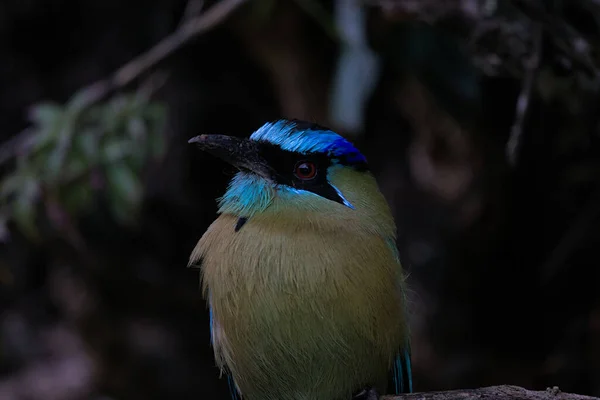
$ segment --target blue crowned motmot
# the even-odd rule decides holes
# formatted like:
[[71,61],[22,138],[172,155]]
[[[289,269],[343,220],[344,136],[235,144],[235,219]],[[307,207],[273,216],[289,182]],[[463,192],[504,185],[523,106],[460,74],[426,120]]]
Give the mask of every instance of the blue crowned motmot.
[[354,398],[377,398],[378,394],[412,392],[412,384],[405,296],[405,282],[395,243],[396,227],[388,205],[368,167],[366,159],[350,142],[327,128],[301,121],[280,120],[264,125],[246,139],[217,135],[200,135],[188,141],[239,169],[219,202],[219,216],[202,236],[190,257],[190,264],[201,267],[202,286],[210,311],[212,343],[217,364],[228,376],[233,397],[248,400],[344,400]]

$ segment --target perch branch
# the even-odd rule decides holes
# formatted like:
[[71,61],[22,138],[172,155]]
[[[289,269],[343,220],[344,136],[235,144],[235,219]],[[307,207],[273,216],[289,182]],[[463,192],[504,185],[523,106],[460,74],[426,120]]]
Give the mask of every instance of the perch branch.
[[[81,90],[84,94],[79,107],[86,108],[100,101],[114,91],[122,89],[149,71],[199,35],[206,32],[220,24],[232,13],[248,0],[225,0],[218,2],[213,6],[199,15],[193,16],[203,4],[190,0],[194,3],[187,8],[182,22],[176,30],[147,51],[125,64],[107,78],[98,81]],[[28,128],[7,141],[0,148],[0,164],[9,160],[17,153],[26,149],[31,141],[34,130]]]
[[600,400],[599,398],[561,392],[557,387],[549,388],[544,391],[532,391],[520,387],[507,385],[495,386],[474,389],[430,392],[408,394],[397,396],[383,396],[381,400],[470,400],[483,399],[506,400]]

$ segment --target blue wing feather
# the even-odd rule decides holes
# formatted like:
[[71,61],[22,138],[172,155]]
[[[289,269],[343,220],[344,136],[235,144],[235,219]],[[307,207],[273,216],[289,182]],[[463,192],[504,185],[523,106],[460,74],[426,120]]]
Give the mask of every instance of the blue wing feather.
[[[225,374],[227,379],[227,383],[229,388],[232,399],[233,400],[241,400],[241,397],[238,391],[231,375],[229,371],[226,371]],[[209,317],[211,332],[210,336],[211,340],[211,345],[214,345],[213,340],[213,325],[214,321],[213,316],[212,307],[209,306]]]
[[213,316],[212,307],[209,306],[209,313],[210,339],[211,345],[213,345],[214,344],[213,339]]
[[233,380],[233,379],[229,373],[227,375],[227,380],[231,395],[232,399],[235,400],[241,400],[241,397],[237,390],[237,389]]
[[408,347],[399,353],[394,360],[392,371],[392,378],[394,385],[394,394],[413,393],[411,359],[410,348]]

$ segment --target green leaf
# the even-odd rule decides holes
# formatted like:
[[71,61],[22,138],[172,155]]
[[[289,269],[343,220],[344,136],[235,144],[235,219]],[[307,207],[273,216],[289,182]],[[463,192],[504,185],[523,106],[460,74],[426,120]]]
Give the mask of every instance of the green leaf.
[[107,191],[107,196],[113,212],[116,219],[123,223],[131,223],[135,219],[142,196],[143,188],[138,176],[134,174],[132,170],[122,163],[110,165],[106,168]]
[[139,116],[134,116],[128,120],[127,125],[128,134],[136,141],[143,142],[147,135],[147,127],[145,121]]
[[36,131],[32,137],[31,142],[29,149],[29,153],[39,153],[48,151],[51,147],[56,145],[56,138],[58,135],[59,129],[56,126],[52,127],[41,128]]
[[106,135],[114,135],[119,133],[125,131],[125,124],[127,120],[127,116],[130,110],[130,103],[126,97],[122,96],[118,96],[110,101],[110,102],[103,107],[102,118],[98,121],[100,125],[104,127]]
[[75,150],[74,155],[82,157],[88,161],[89,165],[92,165],[98,162],[99,148],[99,136],[96,130],[89,128],[90,129],[85,129],[75,136],[74,140],[75,142]]
[[113,96],[105,102],[89,106],[99,92],[95,89],[81,91],[74,94],[65,106],[52,103],[42,103],[31,108],[30,118],[35,125],[33,136],[27,150],[17,155],[17,170],[0,181],[0,204],[7,204],[5,211],[8,219],[13,219],[19,229],[29,236],[37,234],[36,215],[39,210],[39,199],[41,187],[54,196],[59,206],[75,218],[89,207],[94,195],[91,185],[91,173],[104,173],[106,178],[105,194],[115,218],[124,223],[134,222],[143,196],[143,186],[139,176],[148,160],[164,153],[164,130],[166,119],[166,107],[160,103],[150,102],[145,98],[129,94]]
[[63,107],[58,104],[50,102],[45,103],[41,103],[33,105],[29,110],[28,114],[28,118],[32,123],[42,127],[52,127],[58,124],[63,115]]
[[36,213],[37,203],[40,193],[40,187],[36,179],[32,177],[24,181],[23,190],[19,191],[16,200],[11,204],[12,208],[12,217],[20,231],[29,238],[34,239],[38,239],[38,232],[36,224]]
[[144,116],[148,119],[152,126],[156,126],[161,127],[163,126],[166,119],[166,107],[162,103],[156,102],[147,104],[144,110]]
[[49,184],[54,184],[57,180],[60,175],[63,166],[64,154],[64,149],[61,149],[60,146],[55,146],[52,150],[48,156],[41,159],[36,160],[34,167],[44,172],[44,181]]
[[66,118],[65,113],[62,107],[53,103],[42,103],[31,107],[29,114],[29,118],[36,126],[33,131],[28,148],[29,153],[38,153],[43,150],[46,150],[56,144],[55,142],[61,131],[61,126]]
[[0,184],[0,198],[3,199],[3,204],[7,199],[7,198],[22,188],[23,182],[23,175],[18,173],[14,172],[16,173],[11,174],[4,178]]
[[163,155],[165,150],[165,141],[162,132],[158,133],[151,133],[149,140],[149,152],[151,157],[157,158]]
[[67,117],[63,119],[57,139],[57,143],[51,150],[47,158],[37,161],[40,163],[35,166],[44,172],[44,177],[46,182],[51,184],[59,180],[64,166],[71,149],[72,142],[76,129],[77,115],[67,115]]
[[150,103],[145,109],[145,114],[148,121],[149,127],[148,155],[153,158],[163,156],[165,148],[164,131],[166,123],[166,109],[162,104],[156,103]]
[[63,170],[63,173],[61,177],[61,182],[64,184],[70,184],[69,180],[70,181],[74,179],[79,179],[85,175],[91,168],[90,166],[83,157],[71,157],[68,161]]
[[128,140],[108,139],[106,144],[103,145],[101,150],[102,162],[108,164],[121,160],[139,150]]

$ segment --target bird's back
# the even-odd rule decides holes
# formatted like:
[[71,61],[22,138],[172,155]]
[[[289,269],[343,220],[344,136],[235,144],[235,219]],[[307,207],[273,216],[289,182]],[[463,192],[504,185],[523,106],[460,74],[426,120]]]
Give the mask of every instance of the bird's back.
[[401,270],[390,238],[360,229],[349,220],[333,223],[300,215],[294,216],[272,213],[253,216],[239,230],[238,217],[224,213],[211,225],[192,254],[192,260],[202,260],[202,275],[213,318],[213,341],[217,362],[230,371],[245,400],[319,400],[346,399],[354,392],[372,384],[383,392],[393,358],[406,342],[406,328],[403,311]]

